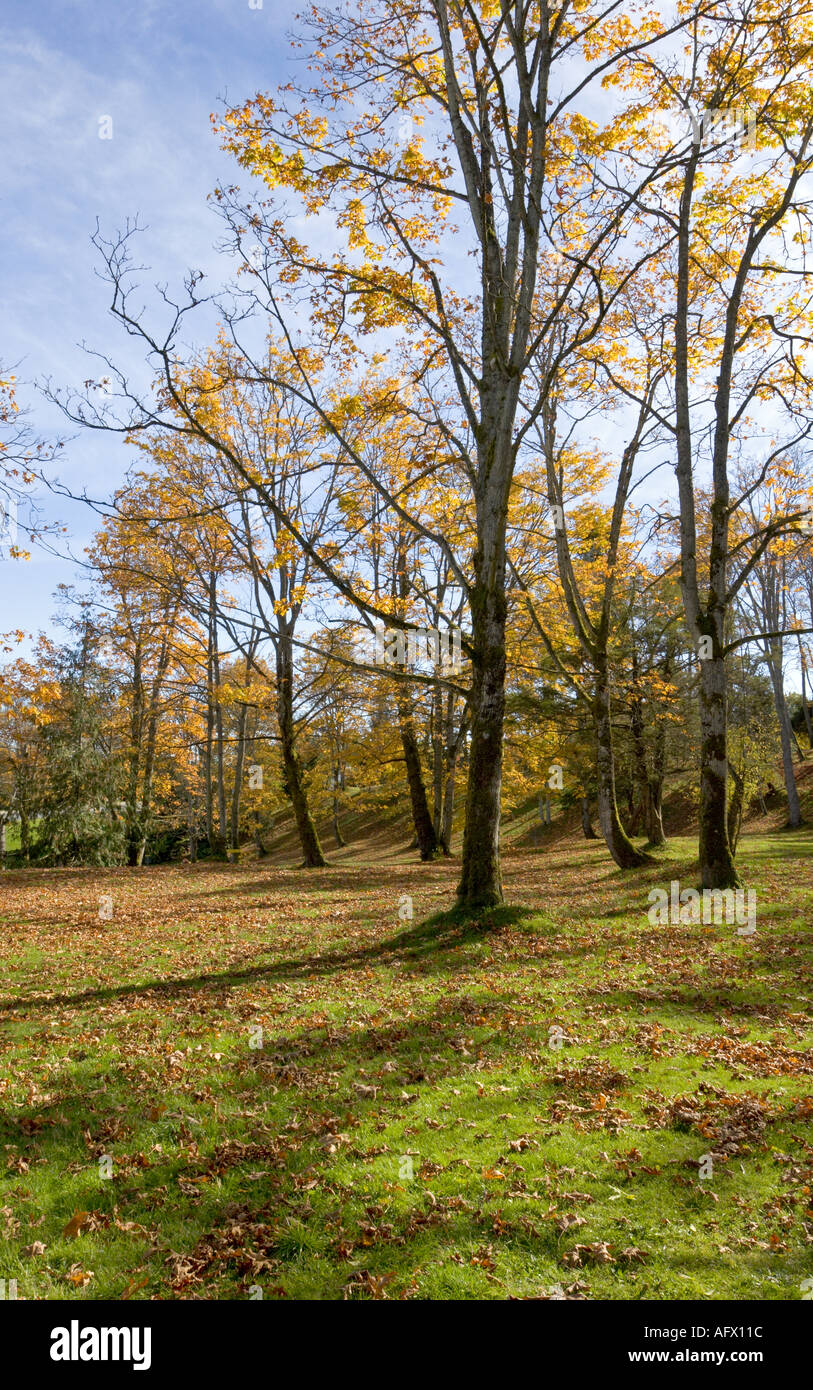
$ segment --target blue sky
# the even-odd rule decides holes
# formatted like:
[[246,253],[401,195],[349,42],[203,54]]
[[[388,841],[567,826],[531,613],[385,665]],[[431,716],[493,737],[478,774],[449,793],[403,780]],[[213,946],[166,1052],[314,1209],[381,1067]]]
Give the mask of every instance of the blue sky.
[[[0,260],[0,363],[14,366],[22,383],[50,378],[56,386],[76,385],[102,372],[80,349],[83,341],[131,371],[143,371],[143,356],[108,316],[109,287],[98,277],[98,257],[90,241],[98,218],[103,233],[113,234],[136,215],[148,229],[137,245],[146,302],[155,302],[150,290],[157,281],[178,287],[188,267],[203,269],[213,290],[229,278],[230,265],[214,248],[223,228],[206,199],[219,180],[239,181],[242,172],[220,149],[208,117],[226,101],[241,102],[259,90],[272,90],[297,70],[287,39],[302,0],[60,0],[5,0],[0,21],[5,115],[0,203],[3,232]],[[134,454],[117,436],[72,431],[57,410],[25,383],[19,393],[35,432],[51,438],[72,433],[59,466],[59,476],[72,491],[108,497]],[[6,560],[0,550],[0,629],[51,630],[57,584],[83,581],[82,568],[36,551],[29,562]],[[68,525],[64,546],[80,557],[99,520],[89,508],[45,495],[43,513]],[[100,139],[104,121],[112,122],[112,139]],[[659,476],[652,496],[664,486]]]
[[[97,220],[109,234],[136,215],[149,228],[138,244],[145,286],[157,281],[178,284],[189,265],[205,270],[213,286],[227,278],[228,268],[214,246],[222,229],[206,198],[221,176],[234,180],[237,167],[221,152],[208,117],[225,100],[237,101],[277,85],[291,70],[287,36],[298,6],[274,0],[230,0],[105,0],[31,4],[30,0],[4,0],[0,32],[3,57],[4,125],[0,206],[3,230],[0,297],[3,306],[0,362],[14,365],[21,383],[52,377],[54,384],[77,384],[95,372],[79,343],[107,351],[119,363],[140,361],[108,314],[108,288],[97,276],[98,259],[90,240]],[[72,433],[58,472],[71,490],[107,496],[132,454],[117,437],[86,433],[78,436],[34,390],[24,384],[19,394],[35,432],[52,437]],[[50,630],[56,584],[81,579],[72,564],[35,553],[29,563],[0,559],[0,629]],[[73,551],[80,556],[97,520],[84,506],[45,499],[46,512],[67,522]],[[104,117],[112,121],[112,139],[100,138]]]

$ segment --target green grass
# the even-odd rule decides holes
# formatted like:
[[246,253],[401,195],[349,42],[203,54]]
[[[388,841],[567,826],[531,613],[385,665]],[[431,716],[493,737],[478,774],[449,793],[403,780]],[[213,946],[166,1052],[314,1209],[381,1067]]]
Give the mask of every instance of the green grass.
[[6,849],[8,853],[13,853],[19,851],[20,847],[20,827],[18,823],[10,822],[6,826]]
[[[694,884],[694,842],[672,841],[653,869],[621,876],[600,846],[573,839],[543,852],[511,851],[504,862],[507,907],[480,917],[451,911],[457,864],[349,864],[315,872],[211,864],[138,870],[14,872],[3,876],[0,1065],[0,1278],[17,1278],[19,1298],[246,1298],[255,1295],[312,1299],[539,1297],[561,1288],[595,1299],[797,1299],[813,1268],[813,1024],[810,1017],[813,838],[805,832],[744,838],[739,859],[747,882],[758,894],[757,935],[742,939],[731,926],[650,926],[646,894],[674,877]],[[98,921],[98,896],[113,893],[113,921]],[[412,895],[414,919],[399,921],[399,899]],[[712,1179],[700,1179],[698,1163],[714,1153]],[[102,1155],[112,1158],[113,1178],[99,1176]]]

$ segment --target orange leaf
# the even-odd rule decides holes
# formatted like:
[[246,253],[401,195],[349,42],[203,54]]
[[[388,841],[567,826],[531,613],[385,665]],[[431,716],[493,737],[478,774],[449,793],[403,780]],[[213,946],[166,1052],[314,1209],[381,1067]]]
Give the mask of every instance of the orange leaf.
[[90,1213],[86,1211],[76,1211],[63,1229],[63,1236],[71,1238],[78,1236],[85,1225],[87,1225],[90,1219]]

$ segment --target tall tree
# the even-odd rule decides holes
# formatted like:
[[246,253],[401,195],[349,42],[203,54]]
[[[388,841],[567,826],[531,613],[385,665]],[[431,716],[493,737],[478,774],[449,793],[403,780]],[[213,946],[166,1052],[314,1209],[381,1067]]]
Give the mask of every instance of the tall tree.
[[[626,67],[642,93],[640,112],[658,148],[654,115],[669,111],[683,126],[677,144],[669,126],[662,137],[671,150],[675,177],[660,184],[643,213],[674,233],[674,251],[663,286],[672,324],[670,394],[659,403],[674,444],[680,513],[681,587],[686,620],[700,660],[699,701],[701,732],[700,872],[704,886],[724,889],[738,882],[728,831],[726,620],[740,587],[786,518],[778,518],[763,531],[745,564],[732,564],[731,520],[748,495],[732,495],[729,462],[733,450],[753,446],[759,433],[753,410],[769,400],[776,413],[761,438],[761,480],[813,427],[803,349],[811,337],[810,290],[799,292],[811,275],[801,247],[810,218],[809,172],[813,166],[813,98],[808,73],[813,26],[812,7],[748,0],[740,6],[713,6],[694,17],[684,63],[665,76],[634,56]],[[708,545],[702,548],[697,505],[707,469],[711,490]]]

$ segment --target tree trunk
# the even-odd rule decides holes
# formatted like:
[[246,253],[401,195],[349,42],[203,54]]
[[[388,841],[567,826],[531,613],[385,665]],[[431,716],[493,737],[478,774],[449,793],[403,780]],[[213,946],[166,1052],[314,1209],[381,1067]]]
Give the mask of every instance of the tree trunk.
[[159,714],[157,704],[157,687],[153,693],[150,717],[148,723],[144,754],[144,766],[138,820],[137,824],[138,834],[135,846],[134,865],[140,867],[144,862],[147,840],[151,825],[152,788],[154,773]]
[[197,820],[193,794],[190,788],[187,794],[187,817],[189,858],[192,863],[197,862],[197,851],[198,847],[197,834]]
[[347,844],[342,833],[339,820],[340,806],[341,806],[339,792],[345,789],[345,770],[341,761],[341,755],[337,754],[337,760],[333,763],[332,776],[333,799],[332,816],[333,832],[337,847],[342,848]]
[[457,894],[461,906],[476,908],[496,905],[503,900],[499,853],[500,808],[505,700],[506,651],[505,646],[506,606],[504,588],[504,559],[498,556],[492,583],[484,583],[480,574],[471,592],[471,607],[474,654],[471,699],[471,737],[462,858],[462,872]]
[[268,857],[269,852],[262,840],[261,830],[260,815],[258,811],[254,811],[254,839],[259,859]]
[[140,643],[136,643],[133,659],[132,676],[132,703],[130,721],[130,745],[127,789],[126,842],[127,864],[131,867],[138,866],[143,855],[143,848],[139,851],[142,842],[141,821],[139,806],[139,782],[144,720],[144,699],[142,675],[142,656]]
[[222,854],[226,853],[228,844],[225,781],[223,716],[221,707],[218,701],[216,712],[217,773],[217,798],[218,820],[217,839],[218,851]]
[[436,683],[433,692],[432,715],[432,762],[433,784],[433,826],[436,839],[440,844],[443,839],[443,801],[444,779],[444,741],[443,718],[443,689]]
[[591,822],[589,799],[586,795],[581,798],[581,819],[584,838],[588,840],[596,840],[599,838],[596,834]]
[[[648,829],[651,817],[651,804],[650,781],[643,725],[643,712],[640,698],[636,694],[631,701],[630,714],[630,727],[635,763],[635,778],[637,786],[637,804],[629,822],[631,833],[637,833],[641,825]],[[637,688],[637,659],[633,652],[632,679]]]
[[220,669],[216,617],[213,621],[213,671],[215,704],[214,708],[216,744],[216,766],[217,818],[216,851],[220,857],[225,857],[228,852],[225,782],[223,709],[219,698],[220,680]]
[[239,849],[239,820],[246,747],[246,734],[248,715],[248,706],[244,704],[240,706],[240,713],[238,717],[237,742],[234,776],[230,812],[230,830],[229,837],[231,854],[236,855]]
[[792,735],[791,724],[784,692],[781,646],[771,642],[771,649],[768,655],[768,663],[779,727],[784,777],[788,803],[788,828],[797,829],[802,823],[802,818],[793,762]]
[[725,660],[722,654],[715,654],[700,662],[700,692],[701,758],[699,855],[702,887],[712,889],[736,888],[739,884],[728,829],[727,699]]
[[808,739],[809,748],[813,749],[813,723],[809,706],[807,692],[806,667],[806,658],[803,647],[801,636],[797,636],[797,640],[799,651],[801,675],[801,683],[802,705]]
[[128,839],[127,856],[128,867],[141,867],[143,863],[146,847],[146,839],[137,826],[134,832]]
[[662,812],[662,781],[654,778],[650,782],[648,804],[648,823],[647,828],[648,842],[651,847],[658,847],[667,843],[663,825]]
[[598,811],[600,827],[611,856],[620,868],[625,869],[642,866],[650,862],[649,856],[637,850],[627,835],[620,820],[616,799],[611,714],[611,701],[606,661],[600,656],[596,665],[596,681],[594,699],[594,713],[597,753]]
[[453,691],[449,691],[446,700],[444,762],[445,774],[440,838],[444,856],[451,857],[451,844],[453,829],[456,773],[459,750],[464,739],[468,716],[468,707],[464,706],[459,726],[455,733],[455,713],[456,697]]
[[285,788],[292,804],[303,857],[303,867],[312,868],[326,867],[315,824],[310,813],[301,762],[296,748],[295,729],[293,715],[293,657],[290,639],[284,635],[277,641],[276,660],[277,686],[277,715],[281,738]]
[[444,788],[441,838],[444,852],[447,856],[451,854],[451,841],[453,829],[457,753],[455,751],[447,760],[447,770]]
[[423,777],[419,750],[408,706],[403,701],[399,701],[399,719],[401,739],[405,760],[413,821],[418,848],[422,862],[428,862],[434,859],[440,847],[429,808]]
[[[229,839],[231,850],[230,858],[238,856],[240,837],[240,814],[246,753],[248,747],[249,705],[242,702],[238,719],[234,780],[231,799]],[[247,688],[250,683],[252,667],[259,640],[259,631],[253,627],[245,655],[245,681]],[[256,720],[252,731],[256,734]]]
[[[213,571],[209,577],[208,591],[209,595],[207,655],[207,700],[205,766],[205,814],[206,832],[210,853],[218,857],[224,857],[226,853],[225,822],[225,801],[223,795],[222,716],[218,701],[219,665],[217,646],[217,617],[216,576]],[[217,730],[217,786],[218,828],[215,830],[215,808],[213,778],[215,759],[215,738]]]
[[209,682],[207,696],[206,733],[204,760],[205,827],[207,840],[211,850],[214,838],[213,791],[212,769],[213,763],[214,716],[212,690]]
[[338,796],[334,794],[333,801],[333,831],[337,846],[340,848],[345,847],[346,843],[342,834],[339,822],[339,810],[340,808]]
[[[631,703],[631,730],[635,760],[635,769],[638,786],[638,803],[631,827],[643,826],[650,846],[654,847],[665,843],[661,814],[663,743],[663,722],[659,721],[656,727],[652,773],[649,769],[644,731],[643,703],[639,692],[637,651],[633,647],[632,676],[635,693]],[[661,775],[657,774],[660,753]]]
[[218,699],[215,716],[216,721],[217,777],[217,810],[218,814],[217,829],[217,845],[219,854],[227,853],[227,828],[224,757],[224,737],[222,709]]
[[285,784],[288,795],[291,801],[303,856],[303,867],[312,868],[326,867],[327,862],[323,856],[315,824],[310,813],[300,760],[292,740],[286,732],[282,734],[282,748]]
[[[647,829],[649,846],[656,847],[664,845],[666,840],[662,816],[663,789],[665,776],[666,758],[666,724],[664,719],[656,718],[652,771],[652,775],[649,781],[649,799],[648,803],[649,821]],[[671,677],[672,653],[668,650],[662,673],[665,681]]]
[[734,787],[728,809],[727,820],[727,828],[729,841],[733,852],[738,842],[742,823],[744,806],[745,777],[739,773],[733,764],[729,764],[729,768]]

